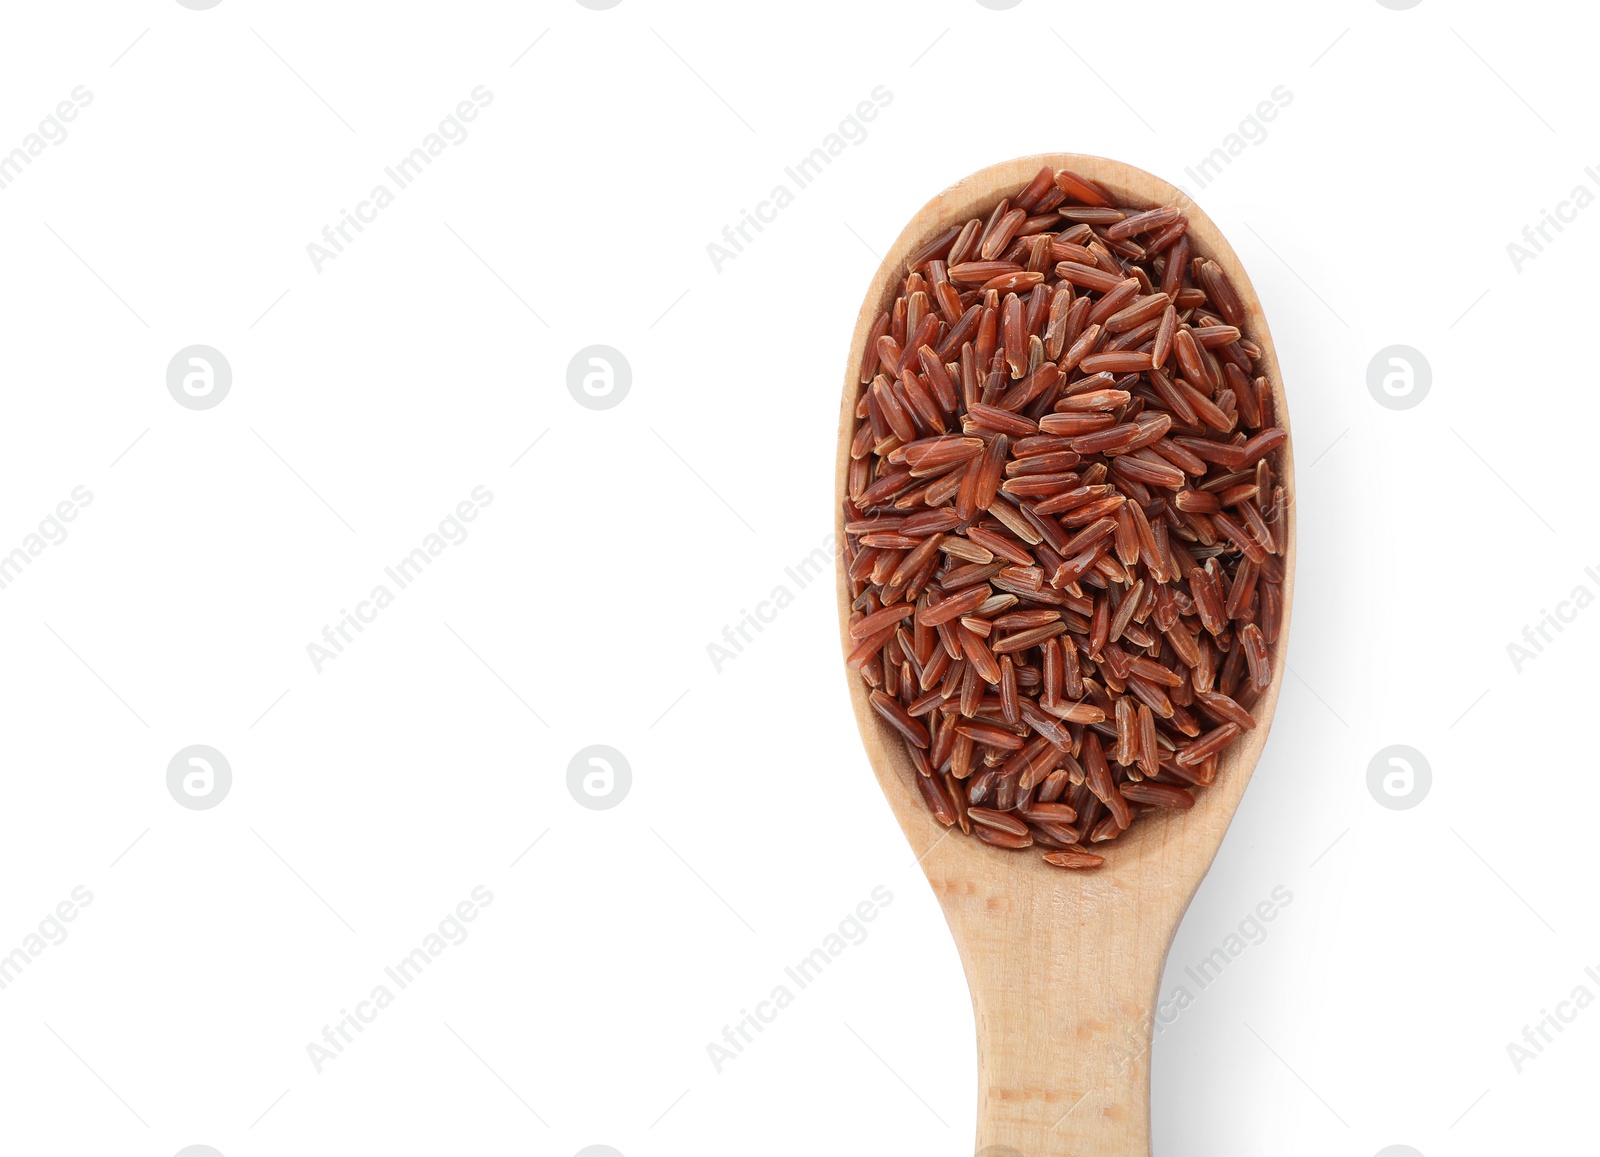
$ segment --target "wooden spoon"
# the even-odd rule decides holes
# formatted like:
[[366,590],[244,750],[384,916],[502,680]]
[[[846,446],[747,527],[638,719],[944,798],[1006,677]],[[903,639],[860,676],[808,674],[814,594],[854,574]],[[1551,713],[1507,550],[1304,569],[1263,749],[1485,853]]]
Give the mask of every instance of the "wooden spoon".
[[[867,689],[857,674],[846,674],[865,750],[888,801],[943,907],[963,962],[973,999],[978,1047],[977,1148],[982,1157],[1133,1157],[1150,1154],[1150,1049],[1161,971],[1179,921],[1212,861],[1264,746],[1283,677],[1295,558],[1292,443],[1285,445],[1278,473],[1288,496],[1281,635],[1273,649],[1273,682],[1253,708],[1257,726],[1239,738],[1223,755],[1215,784],[1200,790],[1191,811],[1156,809],[1103,849],[1108,863],[1093,871],[1067,871],[1043,863],[1039,849],[1003,851],[937,823],[921,798],[901,738],[870,708]],[[836,541],[844,542],[842,514],[864,344],[876,317],[892,302],[910,252],[949,227],[987,214],[1002,196],[1014,195],[1045,165],[1085,175],[1133,207],[1178,206],[1186,213],[1193,252],[1221,264],[1247,311],[1245,334],[1263,350],[1256,370],[1272,382],[1277,424],[1288,429],[1287,408],[1275,353],[1259,300],[1237,256],[1212,221],[1175,187],[1135,167],[1099,157],[1055,153],[1017,159],[980,170],[936,196],[907,224],[869,286],[855,329],[843,392],[837,462]],[[849,583],[841,563],[837,582],[843,648],[848,653]]]

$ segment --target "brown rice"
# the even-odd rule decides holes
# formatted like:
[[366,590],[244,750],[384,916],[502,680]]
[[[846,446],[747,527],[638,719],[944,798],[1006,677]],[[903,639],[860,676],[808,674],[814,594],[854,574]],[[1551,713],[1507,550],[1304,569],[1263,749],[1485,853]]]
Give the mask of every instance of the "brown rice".
[[891,306],[874,321],[863,354],[847,490],[845,563],[853,599],[847,663],[869,686],[872,709],[900,735],[918,772],[917,787],[935,820],[1002,849],[1045,848],[1045,862],[1068,869],[1096,868],[1105,860],[1086,846],[1112,841],[1149,808],[1187,809],[1217,774],[1219,756],[1255,722],[1251,709],[1270,683],[1283,602],[1286,496],[1276,468],[1286,442],[1242,302],[1219,264],[1191,251],[1186,218],[1174,207],[1129,208],[1086,177],[1047,168],[987,215],[948,229],[912,254]]

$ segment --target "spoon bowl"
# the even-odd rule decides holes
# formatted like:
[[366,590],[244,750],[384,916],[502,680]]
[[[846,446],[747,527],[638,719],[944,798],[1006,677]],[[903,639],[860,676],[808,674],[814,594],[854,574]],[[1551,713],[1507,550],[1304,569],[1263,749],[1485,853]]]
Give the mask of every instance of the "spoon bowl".
[[[1131,1157],[1150,1154],[1150,1053],[1161,972],[1177,926],[1216,853],[1264,746],[1284,673],[1294,576],[1295,514],[1292,438],[1282,447],[1279,479],[1287,495],[1282,624],[1272,655],[1272,681],[1251,710],[1257,725],[1225,749],[1214,784],[1197,792],[1192,810],[1155,809],[1104,849],[1106,864],[1092,871],[1068,871],[1045,864],[1035,849],[1022,854],[992,847],[935,821],[913,781],[918,773],[899,736],[873,709],[861,678],[847,672],[852,704],[867,755],[878,781],[945,912],[972,992],[978,1047],[977,1151],[984,1157]],[[1271,381],[1277,425],[1289,429],[1286,401],[1273,346],[1256,292],[1233,250],[1214,223],[1175,187],[1135,167],[1100,157],[1051,153],[1012,160],[971,174],[931,200],[905,227],[871,282],[855,328],[843,391],[837,463],[836,542],[844,543],[843,510],[864,347],[876,317],[892,302],[910,254],[931,237],[988,211],[1045,167],[1070,170],[1103,186],[1125,207],[1177,206],[1186,214],[1192,251],[1221,265],[1247,313],[1243,332],[1262,349],[1255,372]],[[840,555],[837,582],[843,649],[849,653],[850,584]]]

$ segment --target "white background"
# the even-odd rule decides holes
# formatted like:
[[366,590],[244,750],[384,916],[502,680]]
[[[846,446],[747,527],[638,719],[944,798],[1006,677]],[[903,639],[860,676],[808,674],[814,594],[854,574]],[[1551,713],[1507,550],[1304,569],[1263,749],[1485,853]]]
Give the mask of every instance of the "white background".
[[[1001,159],[1054,149],[1118,156],[1186,187],[1232,238],[1267,308],[1289,393],[1299,474],[1300,559],[1288,682],[1257,778],[1175,942],[1164,993],[1279,885],[1293,902],[1156,1043],[1155,1148],[1162,1155],[1587,1152],[1600,1011],[1588,1009],[1519,1073],[1506,1048],[1600,964],[1592,883],[1596,610],[1584,610],[1519,674],[1506,648],[1600,564],[1593,524],[1593,275],[1600,210],[1585,210],[1518,272],[1505,247],[1583,183],[1597,193],[1591,39],[1572,6],[1378,3],[1109,6],[1026,1],[1006,12],[959,0],[893,6],[508,2],[449,5],[121,2],[9,5],[0,34],[0,153],[17,146],[80,84],[93,101],[0,195],[4,343],[0,554],[17,547],[79,485],[94,499],[0,594],[7,795],[0,823],[0,953],[11,951],[80,884],[94,901],[0,993],[0,1152],[166,1156],[199,1143],[232,1157],[366,1153],[670,1154],[971,1153],[975,1074],[970,1006],[948,931],[861,757],[841,678],[830,582],[800,590],[785,573],[830,533],[837,388],[861,292],[906,218],[955,178]],[[480,884],[494,894],[469,931],[319,1074],[306,1048]],[[706,1049],[881,884],[894,900],[830,969],[719,1074]],[[320,674],[306,648],[480,484],[493,504]],[[480,84],[493,96],[469,131],[319,273],[306,250]],[[867,130],[719,273],[706,249],[881,84],[893,97]],[[187,811],[166,791],[167,761],[191,743],[223,751],[235,778],[220,806]],[[164,384],[173,353],[200,342],[226,354],[233,389],[214,410],[183,409]],[[623,351],[633,388],[615,409],[584,409],[565,387],[568,360],[594,342]],[[568,759],[591,743],[624,753],[633,788],[613,810],[580,808],[566,787]],[[1419,807],[1391,811],[1368,793],[1368,761],[1390,743],[1424,752],[1434,779]],[[1422,352],[1433,388],[1414,409],[1389,410],[1367,391],[1367,363],[1391,343]],[[1293,101],[1203,190],[1186,174],[1281,84]],[[781,584],[795,600],[720,674],[706,646]]]

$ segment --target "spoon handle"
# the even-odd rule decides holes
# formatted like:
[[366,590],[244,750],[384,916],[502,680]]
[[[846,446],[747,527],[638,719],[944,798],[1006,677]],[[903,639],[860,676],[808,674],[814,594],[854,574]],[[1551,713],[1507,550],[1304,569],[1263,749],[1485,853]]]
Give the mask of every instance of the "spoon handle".
[[941,898],[960,945],[973,998],[978,1048],[977,1154],[981,1157],[1149,1157],[1150,1048],[1157,988],[1174,925],[1145,909],[1141,920],[1137,894],[1108,875],[1085,891],[968,890],[964,896],[940,888]]

